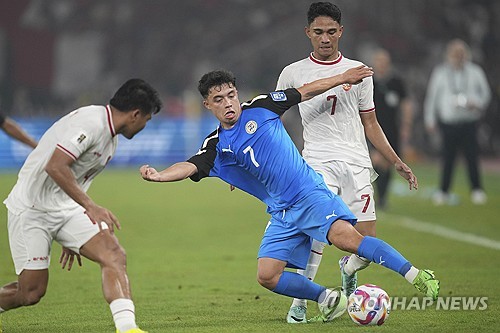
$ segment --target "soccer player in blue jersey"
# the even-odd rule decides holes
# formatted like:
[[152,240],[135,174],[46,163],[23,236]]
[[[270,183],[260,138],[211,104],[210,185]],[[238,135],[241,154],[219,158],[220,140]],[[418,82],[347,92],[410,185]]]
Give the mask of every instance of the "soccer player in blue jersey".
[[140,168],[141,175],[145,180],[157,182],[170,182],[191,178],[194,182],[206,177],[217,177],[261,200],[268,206],[267,210],[271,217],[264,234],[258,255],[258,283],[277,294],[317,301],[324,321],[328,321],[340,315],[345,310],[346,296],[338,289],[328,289],[295,272],[285,271],[285,267],[305,269],[313,239],[332,244],[342,250],[357,254],[401,274],[420,291],[434,298],[438,295],[439,281],[423,274],[391,246],[379,239],[359,234],[353,226],[356,222],[356,218],[340,198],[327,188],[322,177],[304,161],[283,126],[280,117],[290,107],[313,97],[341,84],[356,84],[373,74],[372,69],[361,65],[334,76],[318,80],[302,86],[260,95],[248,102],[240,104],[234,76],[228,71],[212,71],[201,78],[198,88],[203,98],[203,104],[220,122],[218,128],[206,137],[199,151],[187,161],[177,163],[159,172],[146,164]]

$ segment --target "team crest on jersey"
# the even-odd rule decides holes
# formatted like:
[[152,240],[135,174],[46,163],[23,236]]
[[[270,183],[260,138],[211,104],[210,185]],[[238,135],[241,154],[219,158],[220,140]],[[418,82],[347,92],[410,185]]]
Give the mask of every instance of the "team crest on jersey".
[[253,120],[251,120],[247,122],[245,126],[245,129],[248,134],[252,134],[256,131],[258,126],[256,122]]
[[352,85],[348,83],[344,83],[343,85],[342,83],[342,87],[344,91],[349,91],[352,87]]
[[273,101],[280,102],[288,100],[285,93],[280,91],[281,92],[271,92],[270,94]]

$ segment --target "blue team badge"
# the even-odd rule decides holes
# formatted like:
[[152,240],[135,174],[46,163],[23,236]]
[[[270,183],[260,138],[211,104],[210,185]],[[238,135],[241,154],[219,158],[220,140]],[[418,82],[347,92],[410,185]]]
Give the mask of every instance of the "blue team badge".
[[273,101],[279,102],[286,101],[287,99],[286,94],[284,92],[280,91],[278,92],[271,92],[270,94]]
[[252,134],[256,131],[258,126],[256,122],[253,120],[251,120],[247,122],[245,126],[245,129],[248,134]]

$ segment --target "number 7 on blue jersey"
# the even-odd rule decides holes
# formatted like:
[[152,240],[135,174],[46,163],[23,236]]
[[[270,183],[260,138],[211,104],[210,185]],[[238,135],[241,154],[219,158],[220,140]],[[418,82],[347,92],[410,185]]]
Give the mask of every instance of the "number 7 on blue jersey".
[[244,154],[248,154],[246,153],[250,152],[250,157],[253,164],[257,167],[258,167],[261,165],[256,161],[253,149],[251,146],[247,146],[243,151]]

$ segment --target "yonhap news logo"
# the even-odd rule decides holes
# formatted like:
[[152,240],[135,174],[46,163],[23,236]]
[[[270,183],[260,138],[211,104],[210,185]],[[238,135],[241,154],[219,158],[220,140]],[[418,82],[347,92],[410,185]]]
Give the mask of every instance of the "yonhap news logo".
[[[434,309],[440,311],[485,311],[488,307],[488,297],[482,296],[456,296],[438,297],[435,301],[430,297],[398,297],[380,298],[369,296],[368,297],[354,296],[358,298],[358,302],[351,302],[348,308],[348,312],[359,312],[363,311],[367,312],[372,311],[377,311],[382,308],[386,308],[390,311],[400,310],[407,311],[415,310],[417,311],[429,309]],[[362,304],[361,308],[358,304]]]
[[417,297],[390,297],[391,303],[391,311],[398,310],[420,310],[433,309],[441,311],[485,311],[488,307],[488,297],[480,296],[448,296],[444,297],[438,297],[435,301],[429,297],[425,297],[421,298]]

